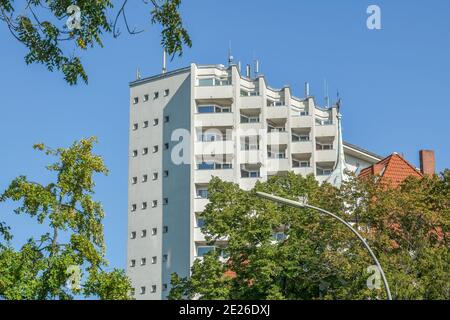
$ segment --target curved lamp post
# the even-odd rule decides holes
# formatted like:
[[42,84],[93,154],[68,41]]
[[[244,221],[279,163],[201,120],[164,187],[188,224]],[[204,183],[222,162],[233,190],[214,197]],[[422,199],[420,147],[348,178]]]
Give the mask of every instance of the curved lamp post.
[[298,208],[306,208],[313,209],[326,214],[332,217],[337,220],[343,224],[353,232],[363,244],[370,254],[375,263],[379,270],[383,281],[388,300],[392,300],[392,298],[388,283],[383,270],[378,260],[368,244],[364,239],[351,225],[341,218],[334,214],[330,212],[320,208],[287,199],[280,197],[261,192],[256,192],[257,196],[262,198],[293,207]]

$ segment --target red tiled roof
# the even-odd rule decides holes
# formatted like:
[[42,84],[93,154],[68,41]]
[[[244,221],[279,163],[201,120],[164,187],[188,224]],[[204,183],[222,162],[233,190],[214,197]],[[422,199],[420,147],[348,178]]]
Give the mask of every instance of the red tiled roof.
[[423,174],[419,171],[399,154],[395,153],[375,164],[367,168],[363,169],[359,175],[359,177],[367,177],[373,175],[381,175],[381,181],[387,183],[392,186],[395,187],[399,186],[406,178],[411,176],[419,178],[423,178]]

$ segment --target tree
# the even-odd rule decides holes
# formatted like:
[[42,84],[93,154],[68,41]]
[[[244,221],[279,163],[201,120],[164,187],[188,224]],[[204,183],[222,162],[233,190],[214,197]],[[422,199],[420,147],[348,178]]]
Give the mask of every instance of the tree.
[[[0,19],[4,22],[15,39],[24,44],[29,49],[24,61],[28,64],[35,63],[44,64],[49,71],[59,70],[63,73],[66,81],[71,85],[77,84],[79,77],[87,84],[88,76],[82,65],[80,57],[66,52],[71,51],[70,47],[85,50],[96,45],[103,46],[102,38],[104,33],[113,33],[114,38],[119,36],[118,21],[122,18],[129,33],[133,35],[142,31],[130,29],[128,22],[126,11],[128,0],[123,0],[119,10],[113,19],[109,12],[113,7],[111,0],[84,1],[80,0],[26,0],[23,9],[12,0],[0,0]],[[160,24],[162,28],[162,34],[161,44],[173,58],[176,54],[183,55],[183,45],[192,46],[191,40],[183,24],[181,16],[178,10],[182,0],[150,0],[149,2],[143,1],[152,7],[150,12],[152,24]]]
[[[349,230],[329,217],[307,209],[294,209],[255,197],[255,191],[262,191],[295,200],[299,197],[308,198],[308,203],[338,214],[346,220],[355,222],[379,258],[388,278],[395,299],[450,299],[448,280],[450,267],[447,237],[449,233],[449,173],[445,172],[440,178],[436,177],[419,180],[409,179],[399,189],[392,189],[381,186],[375,180],[361,181],[355,178],[351,179],[339,190],[328,184],[319,185],[313,176],[303,178],[292,173],[271,178],[267,183],[257,183],[253,191],[247,192],[239,189],[238,185],[224,182],[215,177],[209,184],[209,203],[202,214],[205,224],[203,231],[211,245],[216,246],[216,250],[206,255],[203,262],[194,262],[190,278],[181,278],[175,273],[172,277],[171,299],[380,299],[385,298],[383,284],[369,288],[368,282],[373,278],[369,268],[373,263],[365,249]],[[392,248],[392,240],[397,242],[395,249]],[[414,255],[409,254],[413,247]],[[220,258],[221,251],[226,253]]]
[[44,151],[46,155],[57,157],[57,161],[46,168],[56,174],[56,181],[45,185],[30,181],[24,176],[17,177],[1,196],[0,201],[12,200],[20,202],[20,206],[15,210],[15,214],[23,214],[35,219],[39,224],[48,226],[49,231],[37,239],[31,238],[17,251],[11,246],[9,232],[3,225],[6,243],[0,242],[0,297],[6,299],[73,299],[75,295],[94,296],[104,299],[129,299],[131,290],[130,282],[122,270],[115,269],[111,271],[106,271],[105,249],[102,220],[105,215],[101,204],[93,199],[95,184],[93,178],[95,173],[106,174],[108,171],[101,157],[92,153],[95,137],[76,142],[69,148],[51,149],[42,144],[34,145],[35,149]]

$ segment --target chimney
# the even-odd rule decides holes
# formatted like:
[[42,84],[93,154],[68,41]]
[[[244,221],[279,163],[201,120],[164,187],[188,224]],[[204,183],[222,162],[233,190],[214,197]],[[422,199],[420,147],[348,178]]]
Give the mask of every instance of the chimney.
[[427,175],[434,175],[435,173],[435,155],[434,151],[430,150],[420,150],[419,153],[420,163],[420,167],[422,174]]

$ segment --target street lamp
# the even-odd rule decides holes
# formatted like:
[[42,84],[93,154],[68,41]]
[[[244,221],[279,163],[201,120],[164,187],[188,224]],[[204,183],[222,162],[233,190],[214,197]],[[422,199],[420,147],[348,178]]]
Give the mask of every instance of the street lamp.
[[363,244],[368,251],[374,261],[380,272],[384,285],[388,300],[392,300],[392,298],[388,283],[383,270],[378,260],[372,250],[368,244],[360,234],[348,223],[344,220],[338,216],[326,210],[306,204],[276,196],[261,192],[256,192],[257,196],[262,198],[293,207],[298,208],[306,208],[313,209],[326,214],[332,217],[337,220],[351,230],[358,238]]

